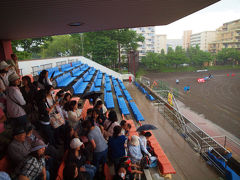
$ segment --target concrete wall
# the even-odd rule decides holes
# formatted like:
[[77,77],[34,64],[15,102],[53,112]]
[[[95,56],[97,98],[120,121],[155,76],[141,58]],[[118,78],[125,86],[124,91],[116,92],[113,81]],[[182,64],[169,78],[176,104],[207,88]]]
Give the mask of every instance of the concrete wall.
[[122,80],[121,74],[114,71],[93,61],[89,59],[82,56],[72,56],[74,57],[69,57],[53,58],[49,59],[33,60],[19,61],[19,69],[22,69],[22,74],[25,75],[29,74],[33,74],[33,72],[32,67],[52,63],[52,67],[56,67],[57,66],[57,62],[66,61],[67,64],[68,62],[68,60],[79,61],[80,61],[83,63],[87,64],[91,67],[97,68],[96,69],[113,76]]

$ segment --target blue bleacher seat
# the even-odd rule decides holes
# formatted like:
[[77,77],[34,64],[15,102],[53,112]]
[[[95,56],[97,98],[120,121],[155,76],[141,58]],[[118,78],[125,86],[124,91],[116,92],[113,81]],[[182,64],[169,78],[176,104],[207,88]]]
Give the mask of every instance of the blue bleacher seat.
[[73,90],[73,94],[76,95],[78,95],[83,94],[89,82],[84,82],[82,78],[81,78],[72,86]]
[[62,71],[66,72],[64,71],[69,71],[75,68],[70,66],[72,65],[70,64],[63,64],[65,65],[61,65],[61,66]]
[[71,72],[67,73],[61,76],[56,79],[57,85],[59,87],[65,87],[69,85],[70,83],[76,79],[76,77],[72,77],[70,73]]
[[125,102],[124,98],[122,97],[117,97],[118,104],[120,109],[121,113],[125,115],[129,115],[130,113]]
[[84,82],[90,82],[93,76],[94,75],[89,74],[84,78]]
[[58,70],[60,69],[57,67],[53,67],[55,68],[46,69],[48,72],[48,78],[50,78],[51,77],[53,72],[54,72],[54,76],[53,77],[59,76],[60,75],[64,73]]
[[105,91],[104,95],[104,99],[107,109],[110,109],[115,107],[114,104],[112,92],[107,92]]
[[137,107],[138,106],[134,103],[136,102],[129,102],[129,104],[133,112],[134,116],[137,121],[144,121],[144,119],[142,115]]
[[72,73],[73,76],[76,77],[80,76],[80,75],[84,72],[79,69],[81,68],[77,68],[73,70]]
[[81,64],[81,61],[76,61],[78,62],[72,62],[72,67],[77,67],[81,66],[82,62]]
[[133,100],[131,96],[127,90],[123,90],[123,92],[128,102],[132,100]]

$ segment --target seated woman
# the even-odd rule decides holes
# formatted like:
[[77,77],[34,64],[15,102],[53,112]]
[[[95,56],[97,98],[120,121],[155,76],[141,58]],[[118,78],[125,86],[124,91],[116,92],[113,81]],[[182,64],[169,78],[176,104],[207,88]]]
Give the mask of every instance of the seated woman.
[[119,163],[119,159],[124,156],[125,156],[125,148],[126,136],[122,135],[121,134],[121,129],[123,129],[119,126],[115,126],[113,131],[113,136],[109,138],[108,144],[110,157],[113,161],[114,163],[115,169],[118,167]]
[[104,134],[106,138],[107,139],[113,135],[113,129],[115,126],[119,126],[119,123],[116,121],[118,121],[116,112],[113,110],[112,109],[109,113],[109,118],[105,121],[104,126],[105,134]]
[[70,143],[70,147],[67,158],[65,163],[67,164],[70,163],[75,163],[82,173],[83,172],[87,172],[89,174],[90,178],[90,179],[94,179],[93,178],[96,172],[96,167],[92,165],[88,164],[86,164],[86,158],[84,152],[84,146],[82,142],[81,142],[79,138],[73,138]]
[[142,151],[147,155],[150,157],[151,157],[151,155],[146,149],[143,145],[141,140],[140,140],[138,136],[134,135],[131,138],[131,140],[128,146],[129,155],[131,159],[132,163],[137,163],[138,165],[143,157]]
[[77,101],[71,101],[69,105],[68,118],[68,122],[70,126],[76,130],[78,125],[80,121],[81,112],[79,111]]

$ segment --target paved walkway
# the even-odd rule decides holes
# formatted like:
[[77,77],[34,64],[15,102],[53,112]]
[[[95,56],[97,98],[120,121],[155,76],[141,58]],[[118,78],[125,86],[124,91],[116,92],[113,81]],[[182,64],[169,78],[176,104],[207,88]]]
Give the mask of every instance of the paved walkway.
[[143,94],[137,89],[135,85],[131,84],[125,83],[125,85],[138,107],[142,114],[145,120],[142,124],[147,123],[155,125],[159,130],[152,131],[158,140],[162,148],[172,164],[175,169],[177,173],[173,175],[173,179],[180,180],[213,180],[218,179],[219,176],[215,170],[207,164],[205,160],[203,160],[201,156],[192,149],[188,144],[172,127],[162,116],[149,100],[145,98]]

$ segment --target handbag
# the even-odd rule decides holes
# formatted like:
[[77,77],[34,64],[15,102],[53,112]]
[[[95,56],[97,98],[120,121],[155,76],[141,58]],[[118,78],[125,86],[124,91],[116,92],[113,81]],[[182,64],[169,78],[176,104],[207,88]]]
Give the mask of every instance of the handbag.
[[50,122],[53,128],[57,128],[64,124],[65,122],[60,113],[52,113],[50,116]]

